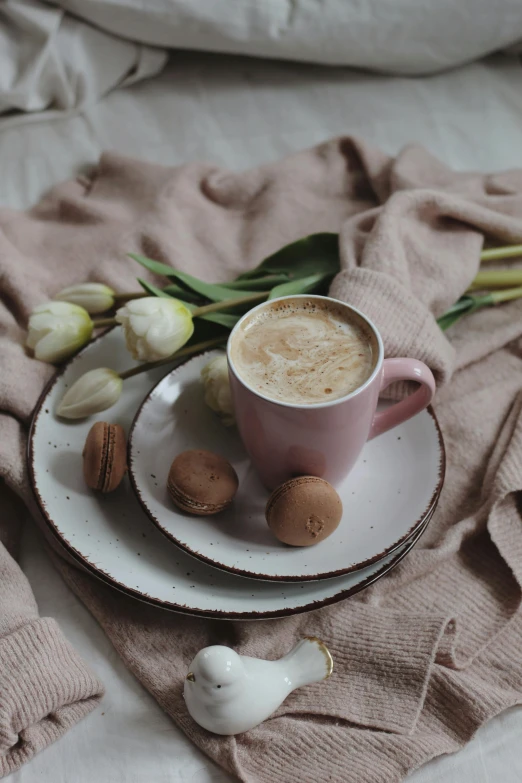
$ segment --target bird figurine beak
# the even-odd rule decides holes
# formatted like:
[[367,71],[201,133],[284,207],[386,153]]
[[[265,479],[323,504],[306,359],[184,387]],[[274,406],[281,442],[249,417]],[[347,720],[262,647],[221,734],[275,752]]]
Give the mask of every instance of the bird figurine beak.
[[189,672],[186,677],[186,680],[191,682],[195,682],[195,676],[193,672]]

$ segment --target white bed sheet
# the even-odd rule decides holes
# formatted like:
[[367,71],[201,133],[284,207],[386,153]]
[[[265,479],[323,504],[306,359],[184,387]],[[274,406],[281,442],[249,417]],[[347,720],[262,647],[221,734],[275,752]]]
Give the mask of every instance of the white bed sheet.
[[[22,208],[34,202],[46,188],[95,162],[102,150],[110,148],[170,165],[203,158],[237,169],[273,159],[339,134],[358,134],[393,153],[409,141],[418,141],[454,168],[492,170],[522,166],[522,70],[517,62],[499,57],[446,74],[420,79],[373,76],[346,70],[204,55],[174,54],[166,71],[154,80],[114,93],[85,113],[38,123],[0,122],[0,204]],[[32,584],[42,614],[55,617],[68,637],[104,682],[107,692],[101,707],[63,738],[10,778],[15,783],[104,783],[153,781],[157,783],[223,783],[230,780],[184,737],[123,665],[95,621],[61,581],[44,552],[41,535],[30,522],[25,533],[22,564]],[[508,711],[481,729],[470,744],[457,754],[431,762],[410,776],[411,783],[512,783],[522,780],[522,707]]]

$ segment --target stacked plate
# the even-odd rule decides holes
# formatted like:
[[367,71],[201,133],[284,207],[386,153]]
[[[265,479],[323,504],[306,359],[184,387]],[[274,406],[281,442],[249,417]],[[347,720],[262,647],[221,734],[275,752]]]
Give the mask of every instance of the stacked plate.
[[[127,379],[118,405],[96,418],[121,424],[129,434],[129,481],[125,481],[113,494],[102,496],[89,491],[82,478],[82,449],[93,419],[72,423],[58,419],[54,412],[66,388],[87,370],[101,366],[128,370],[128,358],[120,330],[114,329],[96,340],[72,360],[44,392],[35,411],[29,442],[29,476],[46,525],[78,563],[108,584],[143,601],[179,612],[228,619],[264,619],[308,611],[344,599],[386,575],[411,549],[424,531],[435,509],[444,478],[444,446],[436,419],[431,409],[367,444],[354,470],[338,490],[343,503],[344,517],[335,533],[316,547],[295,548],[282,545],[271,535],[263,516],[268,494],[258,480],[234,428],[226,429],[204,403],[199,371],[217,352],[196,356],[163,377],[165,367]],[[188,448],[200,448],[221,453],[234,465],[241,485],[231,508],[215,517],[190,517],[175,509],[166,490],[168,470],[174,456]]]

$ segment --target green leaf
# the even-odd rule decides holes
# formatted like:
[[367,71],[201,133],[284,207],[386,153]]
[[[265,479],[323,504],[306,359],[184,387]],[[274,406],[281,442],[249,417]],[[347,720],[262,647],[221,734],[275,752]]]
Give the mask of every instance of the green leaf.
[[470,314],[484,306],[489,306],[495,304],[490,293],[478,296],[468,295],[463,296],[441,316],[436,320],[441,330],[445,331],[464,316]]
[[237,314],[223,313],[215,312],[217,313],[210,313],[206,315],[200,316],[203,319],[212,323],[218,324],[230,330],[234,327],[237,322],[241,317],[241,314]]
[[171,298],[170,295],[154,285],[140,278],[136,278],[144,290],[154,296],[165,298]]
[[[154,288],[156,292],[154,295],[161,296],[157,292],[161,290],[167,295],[184,300],[197,301],[201,298],[196,296],[191,292],[175,284],[169,285],[161,289],[145,281],[138,279],[147,292],[152,293]],[[132,258],[150,271],[157,275],[172,278],[175,271],[170,266],[136,254],[127,254]]]
[[[194,334],[188,342],[188,345],[223,335],[226,340],[230,331],[230,326],[224,326],[214,321],[207,320],[210,315],[206,317],[198,317],[194,319]],[[211,314],[215,316],[219,314]]]
[[251,294],[256,294],[260,291],[248,290],[239,290],[216,284],[207,283],[202,281],[187,273],[177,271],[173,270],[171,277],[173,277],[193,291],[214,302],[218,302],[247,296]]
[[281,273],[281,274],[268,275],[254,279],[243,280],[239,279],[226,283],[226,287],[230,289],[238,289],[244,291],[247,289],[259,291],[268,291],[273,287],[289,280],[289,276],[286,274]]
[[[205,315],[197,316],[197,320],[194,324],[201,320],[222,326],[230,331],[242,315],[240,314],[225,313],[219,312],[209,313]],[[196,309],[196,306],[191,303],[185,302],[186,307],[192,312]]]
[[129,253],[128,256],[156,275],[170,277],[174,270],[169,266],[160,262],[155,261],[139,254]]
[[[162,289],[166,294],[183,299],[189,295],[191,301],[196,301],[202,297],[215,301],[222,301],[226,299],[231,299],[264,290],[269,291],[272,286],[285,282],[289,279],[287,274],[268,275],[254,281],[250,284],[244,280],[238,279],[224,285],[206,283],[186,273],[180,272],[167,265],[141,255],[130,253],[130,257],[155,274],[166,277],[172,280],[179,280],[185,287],[181,287],[175,284],[168,285]],[[147,289],[151,292],[152,284],[145,284],[151,286]],[[194,296],[194,291],[200,296]],[[187,292],[187,288],[192,290]]]
[[182,300],[187,307],[189,303],[196,303],[201,301],[200,298],[195,296],[190,292],[175,285],[168,286],[162,289],[143,279],[137,278],[138,281],[147,293],[164,298],[174,298]]
[[336,274],[340,269],[339,251],[338,247],[339,239],[338,234],[332,233],[318,233],[309,236],[287,245],[266,259],[254,269],[239,276],[238,281],[255,279],[270,274],[287,274],[290,278],[305,277],[319,272],[332,275]]
[[[172,280],[176,280],[182,283],[183,286],[200,295],[215,302],[242,297],[249,294],[255,294],[258,290],[248,290],[244,289],[238,290],[215,284],[207,283],[187,273],[181,272],[176,270],[171,267],[143,256],[135,254],[127,254],[132,258],[155,274],[165,276]],[[172,287],[168,286],[168,293],[172,293]],[[182,298],[182,293],[176,293],[177,297]]]
[[162,289],[161,290],[165,293],[172,297],[180,299],[197,303],[197,302],[201,302],[201,297],[175,284],[170,284]]
[[272,299],[285,296],[304,294],[318,291],[319,288],[324,289],[333,276],[332,274],[317,273],[315,274],[293,280],[274,287],[271,292],[268,298]]
[[438,318],[437,322],[439,326],[442,331],[446,331],[448,329],[464,315],[466,311],[452,313],[448,311]]

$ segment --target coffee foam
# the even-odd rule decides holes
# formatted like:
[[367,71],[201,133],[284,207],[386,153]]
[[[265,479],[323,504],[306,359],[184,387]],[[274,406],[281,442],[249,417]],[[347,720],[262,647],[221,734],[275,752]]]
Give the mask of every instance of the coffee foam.
[[374,368],[377,354],[375,338],[361,319],[334,302],[311,299],[289,299],[261,309],[245,320],[234,336],[231,348],[231,357],[238,374],[248,385],[267,397],[292,404],[308,404],[321,403],[340,398],[355,390],[368,379]]

